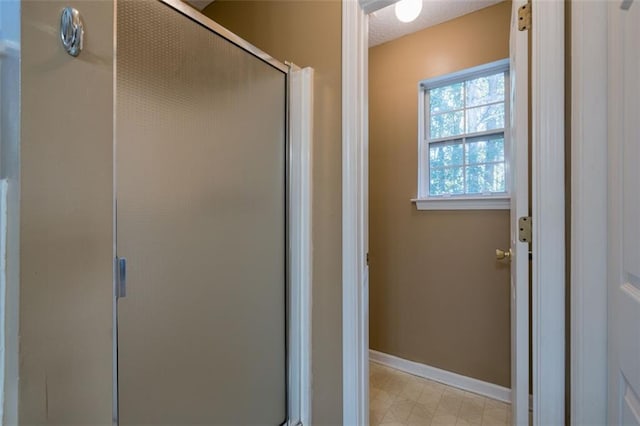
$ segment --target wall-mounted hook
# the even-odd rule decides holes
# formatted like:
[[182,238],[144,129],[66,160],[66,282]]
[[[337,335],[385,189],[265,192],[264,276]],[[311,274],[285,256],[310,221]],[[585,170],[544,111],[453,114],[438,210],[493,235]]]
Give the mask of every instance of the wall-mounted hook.
[[61,40],[66,52],[72,56],[77,57],[82,50],[83,46],[83,42],[84,30],[82,20],[79,12],[77,9],[70,7],[66,7],[62,12],[61,16],[60,29]]
[[622,10],[629,10],[633,2],[633,0],[623,0],[620,7],[621,7]]

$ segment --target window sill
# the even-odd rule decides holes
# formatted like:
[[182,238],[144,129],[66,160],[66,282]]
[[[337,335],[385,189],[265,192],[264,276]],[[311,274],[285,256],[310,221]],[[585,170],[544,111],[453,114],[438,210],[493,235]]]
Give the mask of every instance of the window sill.
[[412,199],[411,201],[415,203],[418,210],[510,210],[510,196],[502,196],[500,197],[488,197],[432,198],[428,198]]

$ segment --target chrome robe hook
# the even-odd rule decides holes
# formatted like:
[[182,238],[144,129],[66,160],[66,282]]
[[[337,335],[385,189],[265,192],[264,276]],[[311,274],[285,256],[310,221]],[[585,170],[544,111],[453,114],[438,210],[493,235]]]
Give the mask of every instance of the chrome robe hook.
[[82,20],[79,12],[77,9],[70,7],[66,7],[62,12],[61,16],[60,29],[61,40],[66,52],[72,56],[77,57],[82,50],[83,46],[83,42],[84,30]]

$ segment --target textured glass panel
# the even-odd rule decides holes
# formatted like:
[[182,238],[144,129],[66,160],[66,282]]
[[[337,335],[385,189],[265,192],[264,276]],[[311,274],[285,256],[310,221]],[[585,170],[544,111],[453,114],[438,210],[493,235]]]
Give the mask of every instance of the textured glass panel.
[[505,97],[505,76],[503,72],[489,76],[482,77],[467,81],[465,86],[466,98],[466,106],[469,107],[487,104],[490,103],[504,101]]
[[119,425],[279,425],[286,419],[285,192],[285,75],[159,1],[119,0],[118,4],[116,97],[117,243],[118,254],[129,259],[128,295],[118,302]]
[[463,111],[456,111],[454,112],[444,113],[431,116],[430,129],[430,138],[433,139],[461,135],[464,131],[464,115]]
[[466,160],[468,164],[494,162],[504,161],[504,139],[502,135],[498,136],[494,136],[478,138],[468,139],[465,144],[466,152]]
[[463,93],[464,85],[462,82],[451,85],[429,90],[430,108],[431,114],[448,111],[456,109],[462,109],[464,105],[464,97]]
[[433,143],[429,145],[430,163],[431,167],[437,167],[461,165],[463,164],[464,158],[463,145],[461,140],[451,142],[447,142]]
[[472,133],[504,128],[504,120],[505,116],[504,107],[504,103],[494,105],[471,108],[466,111],[467,115],[467,119],[466,124],[467,126],[466,133]]
[[472,194],[477,194],[501,192],[505,192],[505,168],[504,163],[500,163],[496,164],[486,164],[470,166],[466,167],[466,175],[467,193]]
[[454,167],[450,168],[430,168],[430,196],[464,194],[464,184],[463,167]]

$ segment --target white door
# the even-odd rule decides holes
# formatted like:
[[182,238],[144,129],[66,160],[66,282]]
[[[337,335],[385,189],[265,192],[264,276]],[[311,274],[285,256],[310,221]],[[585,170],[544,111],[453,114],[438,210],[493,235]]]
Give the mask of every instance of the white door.
[[609,425],[640,425],[640,167],[640,28],[640,2],[632,2],[611,1],[609,12],[609,145],[609,178],[608,182],[609,200],[609,258],[608,262],[609,284],[608,310],[609,314]]
[[527,2],[519,0],[513,2],[510,38],[510,97],[511,115],[510,144],[511,168],[510,172],[511,182],[511,248],[512,252],[511,265],[511,370],[512,404],[512,421],[514,425],[528,425],[529,418],[529,242],[519,242],[519,218],[529,216],[528,150],[528,32],[518,30],[518,9]]

